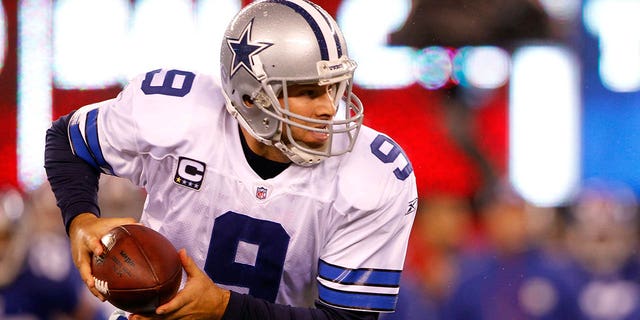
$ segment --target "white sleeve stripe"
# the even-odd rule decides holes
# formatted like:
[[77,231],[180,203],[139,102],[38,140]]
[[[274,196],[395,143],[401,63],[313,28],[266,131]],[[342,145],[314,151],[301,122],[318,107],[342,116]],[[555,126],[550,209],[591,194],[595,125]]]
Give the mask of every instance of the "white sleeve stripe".
[[319,277],[330,281],[345,284],[351,284],[375,286],[390,287],[399,287],[401,271],[395,270],[367,268],[351,269],[327,263],[323,260],[319,260],[318,271]]
[[325,287],[341,291],[363,293],[381,294],[388,295],[397,295],[399,292],[399,287],[381,287],[365,285],[342,284],[334,282],[329,281],[321,278],[317,278],[318,282]]
[[363,292],[354,292],[337,290],[323,285],[322,283],[319,283],[318,290],[320,300],[325,303],[331,305],[341,308],[351,309],[370,310],[385,312],[394,311],[398,296],[397,294],[387,294]]

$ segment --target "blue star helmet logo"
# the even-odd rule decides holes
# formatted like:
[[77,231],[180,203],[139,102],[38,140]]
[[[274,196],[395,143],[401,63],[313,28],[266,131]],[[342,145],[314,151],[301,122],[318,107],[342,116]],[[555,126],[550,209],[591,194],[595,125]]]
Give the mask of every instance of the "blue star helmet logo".
[[251,36],[253,24],[253,18],[247,25],[238,39],[227,38],[226,40],[229,47],[233,53],[233,59],[230,76],[232,78],[239,69],[243,68],[257,80],[259,77],[254,70],[254,56],[271,46],[274,43],[256,42],[251,42]]

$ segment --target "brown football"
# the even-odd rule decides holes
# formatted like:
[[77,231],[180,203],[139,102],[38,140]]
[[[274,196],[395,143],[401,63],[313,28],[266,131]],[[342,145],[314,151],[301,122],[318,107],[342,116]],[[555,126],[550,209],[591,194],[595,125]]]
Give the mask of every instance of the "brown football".
[[182,277],[182,268],[177,251],[170,241],[161,234],[151,228],[140,225],[131,224],[117,227],[109,231],[101,240],[105,250],[103,254],[92,259],[92,271],[96,287],[112,305],[125,311],[138,314],[151,313],[159,306],[165,303],[175,296],[179,288]]

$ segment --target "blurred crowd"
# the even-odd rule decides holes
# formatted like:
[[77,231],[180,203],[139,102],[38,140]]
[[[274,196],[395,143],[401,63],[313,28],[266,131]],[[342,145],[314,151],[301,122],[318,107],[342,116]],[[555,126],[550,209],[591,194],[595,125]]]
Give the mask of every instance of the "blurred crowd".
[[[71,257],[68,238],[53,194],[48,184],[44,184],[39,188],[30,192],[23,192],[11,187],[0,187],[0,320],[106,320],[114,309],[107,303],[102,303],[90,293],[82,281]],[[125,180],[109,176],[102,176],[100,184],[100,198],[101,214],[108,216],[128,216],[139,217],[144,203],[145,193]]]
[[539,208],[526,201],[507,185],[498,185],[480,199],[465,199],[449,195],[435,195],[423,198],[416,219],[403,275],[399,300],[396,314],[383,315],[382,319],[485,320],[543,319],[574,320],[586,319],[599,320],[623,320],[640,319],[640,256],[638,252],[638,208],[635,195],[628,187],[614,182],[592,181],[587,183],[567,206],[552,208]]

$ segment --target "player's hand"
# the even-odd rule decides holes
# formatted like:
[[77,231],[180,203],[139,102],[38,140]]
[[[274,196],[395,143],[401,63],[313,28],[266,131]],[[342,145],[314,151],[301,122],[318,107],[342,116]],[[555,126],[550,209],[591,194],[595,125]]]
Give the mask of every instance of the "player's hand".
[[156,310],[156,314],[152,316],[144,315],[130,315],[129,320],[164,319],[169,320],[187,318],[191,319],[206,319],[217,320],[221,318],[225,311],[230,297],[230,292],[219,287],[211,280],[207,274],[200,270],[193,260],[188,256],[185,249],[180,249],[179,254],[180,260],[187,275],[187,279],[184,287],[177,294],[174,298],[165,304],[160,306]]
[[101,300],[105,302],[105,298],[95,287],[95,283],[91,271],[91,260],[94,255],[101,255],[103,252],[103,247],[100,241],[101,237],[113,228],[120,225],[136,223],[136,220],[132,218],[99,218],[91,213],[82,213],[74,218],[71,223],[69,229],[69,235],[72,255],[74,263],[78,270],[82,279],[92,293]]

